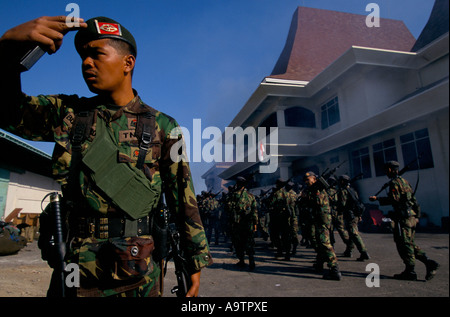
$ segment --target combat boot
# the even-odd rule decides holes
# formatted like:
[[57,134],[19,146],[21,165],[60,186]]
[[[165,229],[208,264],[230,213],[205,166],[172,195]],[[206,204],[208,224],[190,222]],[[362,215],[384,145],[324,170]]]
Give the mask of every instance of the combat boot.
[[402,273],[398,274],[394,274],[394,279],[403,280],[416,281],[417,279],[417,275],[415,271],[414,270],[414,266],[412,265],[407,265],[405,269]]
[[340,272],[339,271],[337,266],[332,266],[323,276],[323,278],[327,280],[333,280],[340,281],[342,276]]
[[239,262],[236,263],[236,267],[237,266],[242,268],[243,267],[245,267],[245,263],[243,258],[239,258]]
[[323,270],[323,264],[325,263],[321,262],[316,262],[313,264],[313,268],[316,273],[321,273]]
[[286,261],[290,261],[291,258],[290,253],[291,252],[286,252],[284,260]]
[[249,271],[254,271],[255,267],[255,263],[254,258],[253,256],[249,256]]
[[281,250],[277,250],[275,257],[275,259],[279,259],[283,257],[283,254]]
[[293,256],[296,255],[297,251],[297,245],[294,245],[292,249],[291,253]]
[[362,251],[359,258],[357,258],[357,261],[360,261],[369,260],[370,258],[367,252],[365,250],[363,253]]
[[428,259],[425,264],[426,266],[426,275],[425,279],[428,281],[432,279],[435,276],[436,272],[440,265],[435,261],[433,260]]
[[344,258],[345,257],[351,258],[352,256],[352,249],[350,248],[346,248],[346,249],[343,254]]

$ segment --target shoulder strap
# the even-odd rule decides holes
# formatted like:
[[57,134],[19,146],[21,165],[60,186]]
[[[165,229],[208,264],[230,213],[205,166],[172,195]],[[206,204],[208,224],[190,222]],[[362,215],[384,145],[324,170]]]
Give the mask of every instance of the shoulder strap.
[[150,111],[138,115],[138,120],[136,130],[136,135],[139,141],[139,152],[138,159],[136,164],[136,168],[141,169],[145,161],[145,157],[147,153],[154,136],[155,130],[155,117],[154,112]]
[[82,156],[81,153],[83,143],[91,134],[97,111],[95,110],[88,111],[82,111],[76,114],[75,115],[74,123],[71,131],[70,140],[72,147],[72,156],[67,180],[68,186],[68,190],[66,196],[68,200],[73,202],[77,195],[80,191],[78,176],[80,169],[80,164]]
[[77,152],[81,151],[81,146],[84,141],[90,136],[92,128],[95,118],[96,110],[92,110],[88,111],[82,111],[76,114],[75,115],[74,124],[72,128],[70,139],[72,146],[72,151],[77,151]]

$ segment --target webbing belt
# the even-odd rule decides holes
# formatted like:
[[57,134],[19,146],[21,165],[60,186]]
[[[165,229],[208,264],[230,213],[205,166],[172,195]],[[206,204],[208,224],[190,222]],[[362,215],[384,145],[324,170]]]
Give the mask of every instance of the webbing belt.
[[77,224],[74,226],[75,230],[74,235],[81,238],[95,237],[96,238],[105,239],[119,237],[129,237],[145,235],[151,235],[151,221],[149,215],[138,219],[133,220],[122,217],[78,217],[72,220]]

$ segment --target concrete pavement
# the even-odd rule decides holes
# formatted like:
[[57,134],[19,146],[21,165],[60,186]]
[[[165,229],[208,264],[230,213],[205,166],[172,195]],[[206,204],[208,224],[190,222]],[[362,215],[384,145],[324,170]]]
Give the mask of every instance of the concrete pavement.
[[[299,246],[297,254],[290,261],[274,260],[275,250],[268,248],[268,242],[256,238],[256,269],[252,272],[248,272],[248,267],[241,269],[234,264],[238,261],[229,250],[229,244],[210,245],[214,262],[212,266],[203,269],[201,277],[200,297],[343,297],[449,297],[449,235],[437,233],[416,233],[416,242],[427,254],[429,258],[436,260],[441,265],[434,279],[430,281],[425,280],[425,266],[417,260],[416,269],[418,276],[418,281],[401,281],[393,279],[392,276],[403,271],[404,266],[398,254],[391,233],[361,233],[371,258],[363,263],[355,260],[360,254],[355,248],[352,259],[341,257],[345,247],[337,233],[335,233],[336,242],[335,247],[342,276],[342,281],[331,281],[322,279],[322,274],[315,273],[311,266],[316,256],[314,250]],[[173,270],[173,264],[169,261],[169,268],[165,280],[165,289],[164,296],[171,297],[170,290],[175,283],[175,276]],[[366,280],[373,284],[375,280],[370,278],[376,273],[373,268],[379,268],[379,286],[367,287]]]

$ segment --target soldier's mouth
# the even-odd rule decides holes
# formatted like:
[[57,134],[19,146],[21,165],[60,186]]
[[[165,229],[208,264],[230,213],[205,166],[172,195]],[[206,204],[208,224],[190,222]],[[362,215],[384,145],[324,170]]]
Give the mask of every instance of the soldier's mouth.
[[96,74],[92,72],[84,72],[83,75],[84,79],[87,80],[91,80],[96,78]]

